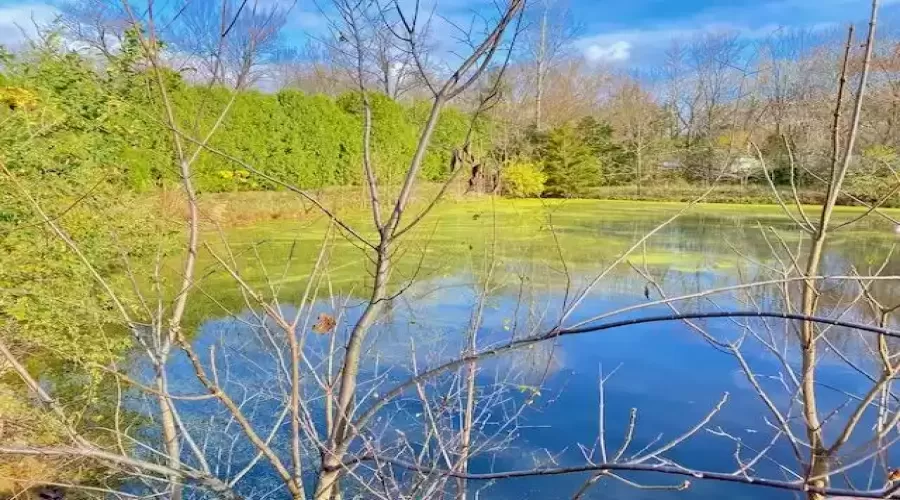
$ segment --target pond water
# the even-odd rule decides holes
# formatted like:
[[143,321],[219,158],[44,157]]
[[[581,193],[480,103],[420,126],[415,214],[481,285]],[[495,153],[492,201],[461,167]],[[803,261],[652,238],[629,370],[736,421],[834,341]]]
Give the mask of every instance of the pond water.
[[[462,204],[443,208],[405,245],[395,284],[405,292],[392,301],[369,338],[358,403],[361,409],[410,374],[458,357],[478,305],[484,305],[476,342],[481,349],[552,328],[590,282],[610,267],[563,323],[568,325],[625,308],[629,310],[602,321],[673,313],[659,298],[777,278],[771,268],[787,265],[787,250],[796,251],[803,240],[787,218],[772,208],[700,207],[669,223],[615,266],[618,256],[682,207],[600,202],[568,202],[557,206],[507,202]],[[584,464],[586,453],[600,461],[597,441],[601,426],[598,378],[612,374],[603,387],[603,431],[610,456],[622,446],[634,408],[636,425],[623,458],[666,444],[698,424],[728,394],[726,403],[696,434],[663,455],[677,464],[699,470],[735,472],[736,440],[741,442],[740,458],[748,461],[774,438],[772,419],[734,357],[716,348],[684,321],[644,324],[557,339],[481,364],[478,375],[479,453],[469,465],[472,473]],[[276,351],[285,347],[264,319],[241,304],[239,289],[220,272],[204,290],[215,290],[222,308],[198,305],[195,347],[208,367],[215,352],[215,373],[265,433],[272,429],[276,448],[288,456],[288,424],[283,411],[285,377]],[[235,253],[259,241],[258,256],[239,263],[263,293],[277,291],[282,310],[292,316],[303,292],[323,232],[307,224],[286,222],[233,233]],[[368,279],[366,262],[353,246],[337,238],[328,254],[329,277],[318,282],[314,299],[301,313],[309,326],[322,311],[339,317],[338,327],[333,335],[306,334],[307,369],[323,376],[328,370],[326,352],[340,348],[360,310]],[[406,445],[420,452],[428,435],[427,413],[440,411],[447,426],[457,425],[459,412],[445,408],[458,404],[459,381],[447,376],[426,385],[428,408],[413,389],[384,408],[369,430],[371,438],[398,455]],[[889,253],[898,240],[891,225],[875,216],[835,235],[824,256],[825,275],[867,274],[885,264],[885,275],[900,275],[900,260]],[[225,412],[209,402],[179,401],[179,406],[215,459],[210,465],[231,478],[254,456]],[[585,498],[793,499],[793,495],[782,491],[694,479],[685,491],[658,491],[638,488],[608,477],[589,491]],[[586,474],[471,483],[470,497],[504,499],[570,498],[586,479]],[[735,290],[678,302],[678,311],[773,310],[783,307],[782,287],[773,285]],[[752,329],[777,342],[796,367],[793,326],[780,319],[721,319],[698,320],[695,324],[717,339],[734,340]],[[858,393],[866,388],[865,379],[838,356],[825,356],[820,366],[822,414],[836,408],[835,424],[845,418],[845,392]],[[742,351],[780,407],[790,408],[790,395],[780,386],[783,372],[774,356],[749,336]],[[851,305],[855,284],[833,279],[824,286],[820,314],[869,321],[865,308]],[[250,496],[284,497],[275,474],[262,460],[242,477],[238,490]],[[753,468],[759,475],[792,480],[780,465],[799,471],[783,439]],[[844,356],[866,366],[866,339],[836,327],[828,335]],[[200,391],[187,360],[175,358],[168,372],[176,393]],[[321,390],[310,374],[304,385],[312,419],[324,427]],[[645,485],[678,485],[685,479],[652,474],[622,473],[622,478]],[[876,282],[871,290],[887,303],[900,303],[900,291]],[[268,284],[259,278],[262,267],[270,277]],[[282,262],[287,254],[299,255],[287,265]]]

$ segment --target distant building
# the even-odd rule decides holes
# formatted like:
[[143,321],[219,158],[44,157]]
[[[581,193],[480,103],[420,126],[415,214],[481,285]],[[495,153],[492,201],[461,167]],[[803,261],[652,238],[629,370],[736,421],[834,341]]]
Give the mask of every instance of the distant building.
[[733,159],[728,167],[728,173],[737,177],[746,178],[751,176],[754,174],[763,170],[763,164],[759,159],[747,156],[743,156]]
[[683,164],[680,160],[674,159],[664,160],[664,161],[660,162],[659,167],[662,170],[679,170],[683,168]]

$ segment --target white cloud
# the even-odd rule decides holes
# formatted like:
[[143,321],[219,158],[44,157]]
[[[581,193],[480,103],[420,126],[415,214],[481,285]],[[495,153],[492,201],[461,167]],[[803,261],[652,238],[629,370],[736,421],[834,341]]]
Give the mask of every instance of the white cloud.
[[[774,24],[767,24],[756,27],[718,22],[720,23],[684,23],[680,25],[661,25],[638,29],[621,30],[584,37],[575,42],[575,46],[589,62],[647,61],[659,56],[676,40],[689,40],[702,34],[727,33],[734,33],[746,40],[760,40],[772,35],[784,28]],[[822,23],[817,25],[805,27],[810,32],[825,32],[832,24]]]
[[[868,7],[857,0],[761,0],[748,4],[744,2],[715,2],[710,6],[699,6],[695,9],[687,8],[679,15],[660,21],[637,25],[609,25],[606,31],[597,31],[576,41],[575,46],[587,60],[604,62],[628,60],[630,64],[656,63],[674,40],[687,40],[704,34],[729,32],[737,34],[741,39],[749,41],[764,39],[780,31],[791,32],[801,32],[819,37],[830,37],[835,27],[850,21],[860,21],[868,15]],[[900,0],[882,0],[882,4],[900,4]],[[633,0],[643,5],[648,4],[652,0]],[[883,10],[893,8],[894,15],[900,11],[892,6]]]
[[[576,47],[582,51],[586,59],[593,61],[619,61],[628,59],[634,56],[636,51],[659,48],[669,44],[672,40],[689,38],[705,31],[723,31],[728,28],[721,26],[686,27],[672,26],[657,26],[643,29],[629,29],[594,35],[582,38],[576,42]],[[614,58],[609,56],[619,56]]]
[[51,22],[58,16],[59,12],[56,8],[46,4],[24,4],[14,6],[0,7],[0,44],[13,47],[20,44],[36,35],[35,23],[41,25]]
[[575,46],[587,61],[599,63],[612,63],[637,60],[641,60],[650,51],[658,50],[667,44],[673,39],[688,37],[694,34],[697,30],[671,26],[659,26],[642,29],[631,29],[619,30],[583,37],[575,42]]
[[620,40],[609,44],[600,44],[596,43],[588,45],[584,50],[584,54],[587,59],[592,62],[612,62],[625,61],[631,58],[631,54],[632,44],[627,41]]

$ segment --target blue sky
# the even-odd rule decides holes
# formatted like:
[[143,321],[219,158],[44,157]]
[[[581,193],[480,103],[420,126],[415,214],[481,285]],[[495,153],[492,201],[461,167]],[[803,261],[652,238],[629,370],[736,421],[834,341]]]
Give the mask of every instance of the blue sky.
[[[871,3],[867,0],[675,0],[634,0],[618,2],[608,2],[593,0],[573,0],[572,8],[579,19],[585,20],[584,35],[578,43],[588,56],[610,59],[633,59],[651,58],[665,50],[672,39],[689,37],[705,31],[735,30],[748,39],[760,39],[780,29],[828,30],[867,19]],[[890,20],[899,10],[900,2],[889,0],[881,3],[882,20]]]
[[[555,0],[559,2],[567,2],[573,18],[582,26],[575,44],[577,50],[589,60],[623,65],[628,64],[639,65],[658,58],[673,38],[689,37],[700,32],[712,30],[737,30],[749,39],[764,37],[780,27],[819,30],[832,28],[865,19],[870,4],[867,0],[619,0]],[[29,27],[31,15],[39,21],[52,19],[55,8],[39,0],[0,0],[0,43],[13,44],[22,37],[15,23]],[[288,26],[287,37],[292,40],[301,40],[304,32],[322,30],[325,24],[310,0],[299,0]],[[489,9],[492,2],[485,0],[431,0],[437,2],[437,12],[448,19],[464,23],[473,13]],[[882,0],[882,19],[889,22],[900,13],[900,0]],[[437,36],[448,37],[452,30],[446,26],[434,29]]]

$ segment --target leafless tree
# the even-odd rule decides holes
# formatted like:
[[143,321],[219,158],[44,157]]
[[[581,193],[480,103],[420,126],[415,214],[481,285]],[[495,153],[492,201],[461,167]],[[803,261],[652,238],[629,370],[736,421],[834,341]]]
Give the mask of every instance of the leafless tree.
[[[148,383],[115,366],[90,366],[141,395],[159,432],[158,442],[132,435],[117,416],[110,441],[92,438],[73,425],[66,406],[30,372],[11,348],[0,340],[3,368],[14,372],[55,423],[62,445],[0,446],[4,455],[83,460],[101,464],[146,485],[151,494],[180,499],[186,487],[198,486],[221,498],[240,498],[237,487],[260,462],[269,466],[278,484],[265,493],[284,491],[292,498],[338,499],[356,492],[371,498],[435,498],[450,488],[460,500],[473,492],[475,482],[588,472],[589,476],[572,494],[576,499],[609,479],[640,489],[688,489],[692,480],[713,480],[793,491],[817,500],[827,495],[884,498],[895,493],[890,484],[871,484],[864,488],[835,488],[832,479],[850,469],[884,458],[896,435],[900,412],[891,387],[900,368],[890,339],[900,336],[889,321],[897,306],[883,302],[876,285],[898,281],[881,268],[865,276],[852,268],[840,277],[823,271],[823,249],[830,235],[856,220],[837,222],[833,212],[853,160],[874,47],[877,0],[874,4],[845,140],[843,114],[853,38],[848,38],[833,119],[833,153],[825,203],[815,222],[796,196],[781,207],[807,238],[804,247],[793,250],[775,230],[766,233],[778,266],[769,266],[772,277],[669,297],[647,268],[634,268],[662,298],[646,302],[601,312],[579,322],[573,319],[599,284],[632,259],[650,240],[704,199],[706,193],[645,233],[576,290],[562,250],[558,249],[565,287],[557,318],[528,307],[508,336],[487,342],[481,337],[485,305],[497,286],[494,247],[480,264],[472,311],[458,345],[409,346],[409,372],[398,376],[380,365],[374,332],[379,322],[409,297],[428,295],[415,284],[400,263],[406,244],[454,181],[452,173],[435,197],[413,204],[422,166],[442,110],[491,74],[489,85],[479,87],[473,122],[500,94],[525,7],[525,0],[504,1],[484,30],[462,31],[466,54],[452,71],[428,70],[421,35],[428,25],[417,5],[409,9],[400,1],[335,0],[332,29],[362,107],[362,171],[372,223],[359,225],[308,192],[210,143],[239,92],[253,81],[256,53],[278,33],[273,12],[227,1],[213,9],[184,14],[202,34],[196,45],[212,82],[232,84],[231,100],[205,130],[185,130],[166,90],[159,24],[152,11],[122,4],[130,25],[135,27],[161,109],[158,121],[169,132],[187,211],[183,260],[172,297],[165,297],[157,265],[156,294],[132,309],[66,230],[4,165],[1,169],[44,224],[76,256],[114,306],[152,374]],[[606,387],[615,370],[598,373],[598,430],[594,443],[579,443],[585,463],[566,467],[551,463],[526,470],[471,472],[472,458],[510,444],[523,409],[532,403],[552,358],[553,343],[579,335],[595,335],[635,325],[681,322],[735,360],[769,411],[772,445],[749,452],[733,434],[713,424],[730,395],[710,395],[706,412],[673,437],[636,450],[639,409],[633,409],[619,440],[608,439]],[[206,153],[226,160],[309,201],[330,222],[300,296],[284,297],[278,270],[267,269],[255,246],[246,251],[263,270],[262,284],[252,281],[242,269],[238,253],[221,230],[218,242],[201,234],[204,207],[193,184],[193,164]],[[687,63],[695,67],[685,79],[673,61],[671,107],[689,141],[736,133],[743,80],[749,72],[733,65],[743,50],[736,38],[722,37],[699,41]],[[414,68],[430,98],[430,111],[396,194],[381,178],[371,151],[372,112],[369,97],[376,89],[397,96],[396,54]],[[848,396],[849,417],[840,422],[819,410],[817,368],[827,349],[837,352],[830,332],[838,328],[866,337],[879,366],[866,393]],[[230,279],[243,301],[243,311],[222,310],[249,335],[226,335],[203,352],[186,331],[189,301],[208,294],[197,258],[204,251]],[[349,297],[330,292],[330,253],[338,239],[357,246],[370,274],[360,315],[347,316]],[[737,446],[735,466],[726,470],[698,470],[674,458],[675,449],[702,433],[711,433]],[[536,385],[518,402],[509,396],[514,369],[495,371],[485,387],[479,383],[485,361],[545,347],[536,363]],[[783,367],[781,382],[790,398],[788,407],[778,405],[741,348],[750,340],[763,344]],[[787,442],[801,469],[777,463],[788,478],[763,477],[755,469],[777,442]],[[751,310],[682,311],[681,303],[746,292]],[[865,413],[874,407],[878,417],[869,448],[847,451]],[[189,401],[213,406],[205,427],[191,425],[183,408]],[[748,292],[770,288],[783,295],[779,310],[763,309]],[[632,131],[641,176],[647,122],[639,115]],[[825,285],[835,283],[855,289],[852,300],[829,305]],[[704,328],[703,320],[729,320],[738,334],[722,339]],[[169,377],[176,356],[194,373],[186,388]],[[231,365],[242,358],[260,371],[260,380],[233,375]],[[844,318],[845,310],[864,303],[875,321]],[[624,472],[660,474],[677,478],[660,482],[636,481]],[[781,321],[794,337],[770,335],[766,321]],[[795,346],[802,361],[798,371],[783,355]],[[621,316],[659,306],[670,307],[671,313]],[[409,396],[421,411],[409,412],[399,402]],[[466,159],[471,133],[453,158]],[[650,101],[632,86],[633,98],[652,108]],[[530,292],[521,278],[519,306]],[[839,431],[826,443],[829,421]],[[880,213],[878,204],[871,204],[864,216]],[[293,263],[290,253],[281,277]],[[212,23],[201,12],[218,15]],[[222,41],[244,31],[233,43]],[[539,89],[538,109],[546,95]]]
[[234,0],[226,2],[186,2],[160,26],[156,28],[160,36],[165,37],[171,45],[168,51],[171,64],[196,71],[196,76],[205,82],[210,81],[233,86],[236,82],[253,83],[266,76],[264,67],[276,53],[279,47],[279,35],[293,7],[291,3]]
[[658,158],[664,153],[667,117],[664,108],[657,103],[654,98],[634,81],[626,80],[619,87],[608,102],[604,106],[602,115],[613,128],[614,132],[628,155],[633,157],[633,178],[637,186],[637,192],[640,197],[643,180],[652,176],[652,170],[658,162]]
[[533,87],[534,109],[534,125],[537,130],[542,130],[544,126],[543,120],[544,98],[549,73],[558,62],[565,57],[570,45],[579,34],[579,25],[572,18],[568,8],[561,0],[539,0],[530,5],[529,19],[530,25],[525,37],[525,49],[533,66],[529,71]]
[[94,0],[87,2],[72,2],[63,5],[60,22],[67,35],[73,38],[76,42],[85,44],[88,49],[95,50],[108,59],[116,53],[117,47],[122,43],[124,32],[128,25],[127,14],[122,10],[119,2],[103,0]]

